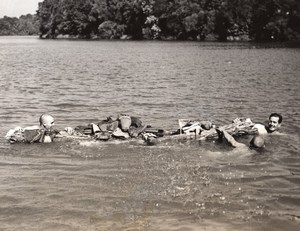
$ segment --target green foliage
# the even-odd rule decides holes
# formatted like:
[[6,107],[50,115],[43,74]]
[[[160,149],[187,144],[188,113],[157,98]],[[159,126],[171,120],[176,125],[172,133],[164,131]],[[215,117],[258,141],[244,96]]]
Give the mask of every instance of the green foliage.
[[110,21],[106,21],[102,23],[101,23],[98,29],[98,33],[100,38],[103,39],[120,39],[124,32],[124,25],[120,25],[115,22]]
[[37,35],[39,32],[39,24],[37,19],[35,15],[27,14],[28,15],[23,15],[19,18],[13,17],[13,18],[5,16],[3,17],[5,18],[0,19],[0,35]]
[[256,41],[278,41],[295,40],[299,40],[300,36],[300,2],[297,0],[254,0],[252,21],[250,24],[250,31],[249,35]]
[[0,34],[36,34],[36,28],[39,27],[40,36],[44,38],[55,38],[61,35],[79,38],[117,39],[121,38],[144,39],[165,39],[198,40],[216,39],[220,41],[250,39],[257,41],[277,41],[300,40],[300,0],[294,0],[43,0],[39,5],[37,17],[28,15],[20,17],[20,19],[4,17],[0,22]]

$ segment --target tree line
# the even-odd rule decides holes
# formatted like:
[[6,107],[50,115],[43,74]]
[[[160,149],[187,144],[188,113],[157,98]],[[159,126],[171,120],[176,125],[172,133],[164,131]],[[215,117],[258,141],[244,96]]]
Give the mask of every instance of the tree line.
[[14,17],[10,17],[4,16],[4,17],[0,19],[0,35],[4,36],[7,35],[38,35],[39,33],[39,21],[36,15],[26,14],[28,15],[23,15],[18,18]]
[[300,40],[300,0],[294,0],[43,0],[39,5],[36,17],[39,25],[39,31],[40,37],[45,38],[69,37],[89,39],[151,39],[174,40],[217,40],[221,41],[234,40],[279,41]]

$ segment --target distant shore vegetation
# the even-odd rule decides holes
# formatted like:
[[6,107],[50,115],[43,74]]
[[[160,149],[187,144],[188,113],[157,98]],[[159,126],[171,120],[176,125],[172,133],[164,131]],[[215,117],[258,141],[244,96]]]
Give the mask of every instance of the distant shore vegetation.
[[6,17],[0,20],[0,35],[12,35],[39,34],[41,38],[52,38],[109,39],[138,39],[185,40],[247,41],[300,41],[300,0],[294,0],[43,0],[39,5],[36,15],[21,16],[19,19]]
[[14,17],[10,17],[4,16],[4,17],[0,19],[0,35],[2,36],[17,35],[39,35],[39,21],[37,15],[34,15],[29,14],[25,15],[22,15],[22,16],[18,18]]

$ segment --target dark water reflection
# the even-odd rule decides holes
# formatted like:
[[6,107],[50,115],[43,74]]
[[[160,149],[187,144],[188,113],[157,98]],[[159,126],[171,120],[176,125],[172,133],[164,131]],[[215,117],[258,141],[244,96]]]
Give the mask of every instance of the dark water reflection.
[[113,144],[79,141],[58,142],[44,145],[10,145],[0,138],[0,223],[3,230],[296,230],[299,225],[300,209],[299,186],[300,182],[299,139],[299,50],[281,47],[259,47],[255,44],[235,43],[158,42],[82,41],[45,41],[34,38],[2,37],[0,41],[0,84],[1,88],[0,131],[1,138],[9,128],[37,124],[38,116],[47,110],[55,116],[57,128],[84,124],[104,118],[108,115],[124,112],[139,116],[146,123],[167,128],[176,128],[178,118],[195,118],[212,119],[218,124],[224,124],[239,116],[251,117],[255,121],[265,121],[270,112],[277,111],[284,115],[282,131],[285,135],[269,138],[265,153],[238,153],[223,145],[210,142],[198,142],[192,140],[174,141],[164,141],[157,146],[149,147],[137,142]]

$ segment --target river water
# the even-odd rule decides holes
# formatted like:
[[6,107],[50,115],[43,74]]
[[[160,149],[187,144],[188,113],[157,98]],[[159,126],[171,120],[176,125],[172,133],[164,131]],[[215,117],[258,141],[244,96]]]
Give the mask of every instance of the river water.
[[[300,223],[300,148],[299,139],[300,79],[300,50],[271,44],[177,42],[40,40],[35,37],[0,37],[0,136],[0,230],[220,230],[298,230]],[[39,115],[47,111],[56,118],[56,128],[61,129],[67,126],[85,125],[119,113],[125,113],[139,117],[146,124],[167,129],[176,129],[178,118],[203,119],[213,120],[217,125],[229,124],[235,117],[249,117],[256,122],[265,122],[271,112],[281,112],[284,118],[281,129],[282,135],[269,137],[265,151],[261,153],[251,151],[244,153],[235,152],[224,144],[191,140],[171,140],[162,142],[155,146],[147,146],[139,142],[124,142],[112,143],[71,140],[45,144],[19,144],[11,145],[3,138],[9,129],[18,126],[38,125]],[[248,142],[249,138],[242,138],[242,142]]]

